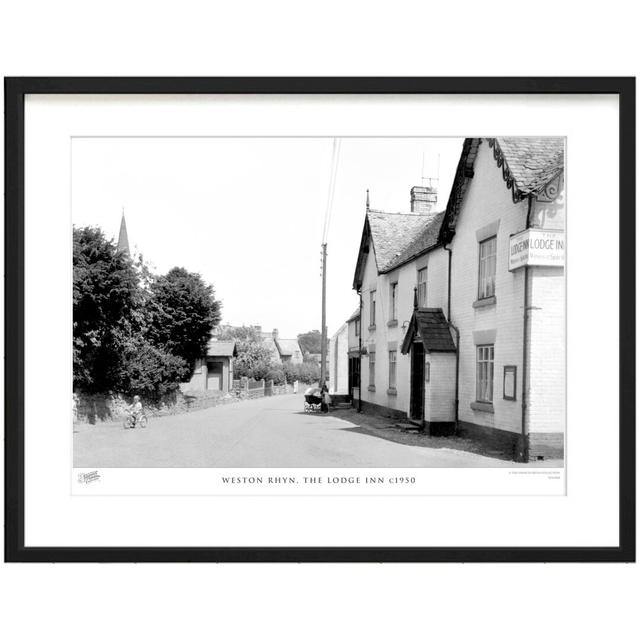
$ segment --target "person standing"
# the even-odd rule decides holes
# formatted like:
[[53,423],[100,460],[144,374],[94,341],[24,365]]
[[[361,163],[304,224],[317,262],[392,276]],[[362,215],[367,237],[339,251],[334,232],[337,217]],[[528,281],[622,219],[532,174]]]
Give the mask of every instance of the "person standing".
[[324,413],[328,413],[329,409],[329,405],[331,401],[328,388],[324,382],[321,391],[321,411]]

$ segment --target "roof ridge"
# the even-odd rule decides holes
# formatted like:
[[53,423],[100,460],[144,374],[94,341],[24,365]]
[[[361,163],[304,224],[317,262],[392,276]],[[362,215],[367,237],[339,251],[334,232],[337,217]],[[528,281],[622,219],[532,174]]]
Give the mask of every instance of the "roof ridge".
[[390,215],[421,217],[425,216],[427,214],[412,212],[391,212],[375,209],[369,209],[368,213],[373,213],[377,214]]

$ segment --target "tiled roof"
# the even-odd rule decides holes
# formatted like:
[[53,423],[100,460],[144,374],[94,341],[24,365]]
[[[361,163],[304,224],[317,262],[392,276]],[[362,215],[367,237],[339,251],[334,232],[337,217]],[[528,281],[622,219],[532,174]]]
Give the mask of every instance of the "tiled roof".
[[564,137],[501,137],[484,139],[478,138],[466,138],[463,144],[463,148],[450,194],[444,220],[440,234],[440,240],[444,243],[448,243],[454,235],[457,221],[468,186],[474,175],[474,166],[480,144],[485,140],[493,151],[494,159],[500,169],[507,188],[511,190],[513,201],[518,202],[530,195],[536,195],[564,170]]
[[235,355],[235,346],[236,344],[235,340],[227,341],[210,340],[207,347],[207,356],[226,356],[231,357]]
[[425,231],[432,220],[432,216],[406,213],[389,213],[371,210],[367,215],[373,243],[378,271],[383,272],[387,270],[419,235]]
[[444,216],[444,212],[436,212],[429,214],[401,213],[388,213],[377,211],[369,211],[368,218],[379,272],[384,274],[437,244],[440,227]]
[[296,351],[302,353],[297,339],[285,339],[277,338],[276,341],[280,354],[286,356],[293,356]]
[[406,333],[402,346],[402,353],[407,354],[416,334],[421,338],[426,352],[455,352],[456,348],[447,321],[441,308],[421,308],[415,310]]
[[359,318],[360,316],[360,309],[359,306],[347,320],[347,323],[351,322]]
[[273,359],[279,360],[280,356],[280,353],[277,346],[275,341],[269,332],[268,337],[263,337],[263,341],[262,343],[271,353]]
[[439,231],[444,217],[444,211],[428,215],[422,215],[423,218],[429,218],[429,220],[421,230],[413,237],[405,248],[389,263],[384,271],[389,271],[425,251],[435,246],[438,242]]
[[544,187],[564,169],[564,137],[501,137],[495,139],[499,148],[502,153],[513,178],[518,192],[523,196],[536,193]]

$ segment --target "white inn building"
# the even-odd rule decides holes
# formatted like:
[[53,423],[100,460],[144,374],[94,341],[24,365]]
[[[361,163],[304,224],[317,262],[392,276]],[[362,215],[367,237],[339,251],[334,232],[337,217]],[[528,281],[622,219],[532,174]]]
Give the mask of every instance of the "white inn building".
[[[565,416],[564,139],[560,138],[466,138],[445,212],[432,211],[437,196],[431,187],[414,187],[411,191],[411,210],[407,213],[389,213],[367,208],[353,285],[361,298],[358,332],[348,331],[349,356],[359,360],[352,390],[354,403],[365,411],[375,411],[412,422],[434,435],[460,434],[485,439],[521,460],[562,457],[564,450]],[[350,362],[349,372],[357,368]]]

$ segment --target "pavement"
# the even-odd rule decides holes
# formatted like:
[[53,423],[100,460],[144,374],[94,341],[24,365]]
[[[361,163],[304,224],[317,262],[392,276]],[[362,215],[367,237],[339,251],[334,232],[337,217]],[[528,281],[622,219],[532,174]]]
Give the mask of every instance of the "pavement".
[[327,414],[303,412],[303,395],[282,395],[234,403],[192,412],[149,419],[147,428],[124,429],[121,422],[92,425],[74,425],[74,466],[81,468],[234,468],[288,467],[293,468],[340,468],[501,467],[523,466],[513,462],[468,451],[447,448],[441,437],[436,448],[402,443],[380,436],[347,419],[348,414],[338,410]]

